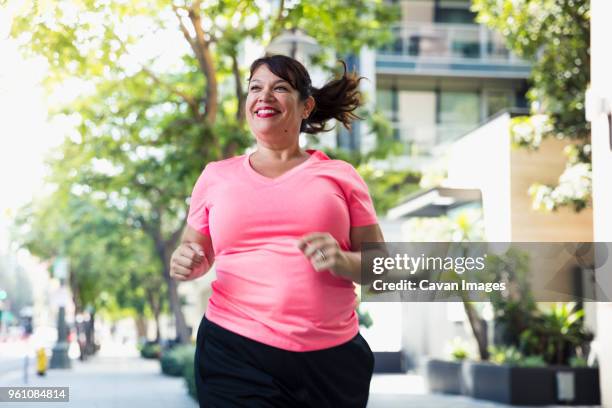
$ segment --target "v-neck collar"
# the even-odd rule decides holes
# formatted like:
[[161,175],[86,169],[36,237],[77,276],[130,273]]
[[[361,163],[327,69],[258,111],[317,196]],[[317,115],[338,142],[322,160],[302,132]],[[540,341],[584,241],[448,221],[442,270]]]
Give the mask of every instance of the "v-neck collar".
[[250,162],[250,157],[253,153],[246,155],[243,162],[245,168],[248,174],[254,179],[262,183],[269,184],[277,184],[289,178],[303,169],[307,167],[318,158],[321,158],[321,154],[325,159],[327,156],[322,152],[312,149],[307,149],[306,151],[310,156],[306,160],[286,171],[279,176],[272,178],[263,175],[257,172],[252,166]]

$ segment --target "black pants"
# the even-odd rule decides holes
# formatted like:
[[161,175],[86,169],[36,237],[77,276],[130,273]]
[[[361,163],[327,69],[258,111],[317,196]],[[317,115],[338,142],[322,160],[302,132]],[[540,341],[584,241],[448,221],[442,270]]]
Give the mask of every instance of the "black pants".
[[269,346],[229,331],[203,317],[198,331],[195,361],[195,373],[197,390],[200,407],[212,408],[239,407],[280,407],[284,408],[303,407],[323,408],[366,407],[374,362],[374,356],[364,338],[359,334],[346,343],[328,349],[306,352],[293,352]]

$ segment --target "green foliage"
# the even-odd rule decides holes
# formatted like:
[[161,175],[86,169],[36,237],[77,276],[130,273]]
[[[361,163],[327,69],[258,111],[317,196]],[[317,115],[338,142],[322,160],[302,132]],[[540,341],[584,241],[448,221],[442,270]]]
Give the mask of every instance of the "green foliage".
[[457,361],[461,361],[465,360],[469,358],[469,354],[468,347],[465,341],[459,338],[454,338],[450,345],[450,353],[453,360]]
[[419,189],[420,173],[410,170],[387,170],[375,169],[371,164],[362,164],[357,169],[364,180],[368,185],[370,194],[372,198],[377,213],[382,214],[386,213],[389,209],[399,204],[406,197]]
[[150,242],[141,230],[135,229],[126,224],[123,214],[103,201],[57,189],[55,193],[43,200],[35,202],[22,210],[17,219],[21,244],[33,254],[43,259],[52,259],[58,256],[66,256],[70,261],[70,274],[69,283],[78,310],[83,310],[88,306],[103,311],[111,318],[124,317],[131,314],[151,314],[147,302],[148,294],[160,299],[163,308],[164,289],[159,276],[156,272],[158,267]]
[[367,329],[371,327],[373,323],[373,320],[369,312],[370,311],[363,311],[359,305],[356,311],[358,316],[359,326],[361,326]]
[[538,313],[534,317],[534,324],[523,332],[520,339],[520,347],[526,354],[535,355],[541,355],[548,364],[569,365],[571,357],[585,358],[590,341],[594,338],[593,334],[585,329],[583,319],[585,311],[574,303],[557,303],[548,310]]
[[[281,23],[285,29],[298,28],[304,28],[322,47],[336,50],[339,55],[350,53],[358,54],[363,44],[376,48],[388,43],[393,40],[392,32],[387,29],[390,22],[397,21],[400,16],[399,7],[391,5],[381,0],[311,0],[293,2],[294,6],[290,6],[285,18]],[[322,62],[325,62],[325,56],[321,54]]]
[[470,356],[469,355],[465,349],[459,350],[461,349],[455,349],[451,354],[454,360],[458,361],[462,361],[468,358]]
[[592,334],[585,330],[583,323],[584,310],[573,303],[556,305],[547,310],[542,310],[535,301],[528,278],[529,258],[523,251],[511,249],[503,255],[488,255],[485,269],[490,274],[482,276],[483,281],[507,283],[508,290],[503,293],[491,293],[490,298],[494,311],[495,333],[495,341],[503,347],[510,347],[520,351],[522,356],[529,357],[538,356],[548,364],[568,365],[572,356],[586,357],[589,343],[593,338]]
[[148,359],[159,359],[161,355],[162,351],[162,346],[158,343],[148,342],[141,346],[140,351],[141,357]]
[[504,346],[499,347],[491,346],[489,349],[490,356],[489,359],[492,363],[502,365],[500,364],[517,365],[522,358],[522,354],[513,346],[508,347]]
[[567,206],[579,211],[589,205],[591,196],[590,124],[584,120],[584,98],[590,75],[590,4],[588,0],[473,0],[472,10],[478,13],[477,20],[498,31],[506,40],[507,46],[520,56],[532,62],[531,87],[527,95],[532,103],[532,116],[513,119],[512,127],[514,144],[536,148],[544,137],[550,136],[571,141],[581,153],[573,159],[569,156],[566,169],[556,186],[534,185],[530,192],[536,208],[551,210]]
[[526,356],[519,362],[519,366],[524,367],[543,367],[547,365],[547,364],[543,357],[541,356],[535,355],[531,355],[533,356]]
[[525,356],[513,346],[504,346],[498,347],[492,346],[489,348],[490,356],[490,361],[495,364],[501,365],[502,364],[523,367],[542,367],[546,366],[546,363],[542,357],[537,355]]
[[580,357],[574,356],[569,359],[569,365],[572,367],[588,367],[588,362],[584,357]]
[[191,345],[182,345],[170,349],[162,353],[160,360],[161,369],[163,374],[170,376],[184,376],[184,371],[187,365],[193,365],[195,350],[195,346]]
[[486,272],[481,277],[483,282],[505,282],[508,290],[501,292],[492,292],[489,296],[493,308],[496,334],[496,342],[501,344],[518,346],[521,334],[535,323],[533,316],[537,309],[536,303],[532,293],[528,275],[530,262],[528,254],[515,248],[512,248],[502,255],[489,254],[486,260]]
[[183,374],[188,391],[189,395],[197,401],[197,392],[195,380],[195,367],[194,360],[195,356],[191,355],[190,359],[185,362]]
[[371,131],[376,137],[376,144],[373,150],[369,152],[365,155],[365,161],[373,159],[384,159],[391,155],[394,156],[400,155],[404,153],[405,143],[394,139],[393,134],[393,129],[390,122],[382,112],[378,111],[376,111],[369,113],[362,113],[366,116],[369,127]]

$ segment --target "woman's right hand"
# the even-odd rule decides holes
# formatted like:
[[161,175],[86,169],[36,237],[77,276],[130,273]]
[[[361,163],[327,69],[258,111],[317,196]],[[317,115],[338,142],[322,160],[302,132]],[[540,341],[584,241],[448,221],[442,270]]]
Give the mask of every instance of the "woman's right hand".
[[170,276],[174,279],[180,281],[186,281],[198,278],[204,275],[210,269],[210,264],[201,245],[194,242],[184,243],[179,245],[172,255],[170,263]]

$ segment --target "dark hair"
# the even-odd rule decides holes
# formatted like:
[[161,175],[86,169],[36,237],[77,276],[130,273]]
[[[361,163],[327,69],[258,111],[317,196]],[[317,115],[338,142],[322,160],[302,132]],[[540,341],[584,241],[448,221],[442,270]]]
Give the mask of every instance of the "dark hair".
[[333,118],[342,123],[344,127],[350,130],[352,120],[357,119],[363,119],[353,112],[362,104],[361,94],[358,88],[361,78],[355,73],[348,73],[346,63],[340,60],[345,70],[341,77],[331,80],[319,89],[312,86],[310,77],[306,69],[299,61],[284,55],[269,55],[256,60],[251,64],[249,82],[255,71],[262,65],[266,65],[272,73],[290,83],[299,93],[301,101],[305,101],[309,96],[313,96],[315,103],[315,107],[308,118],[303,120],[300,127],[300,132],[314,134],[331,130],[324,127],[327,121]]

